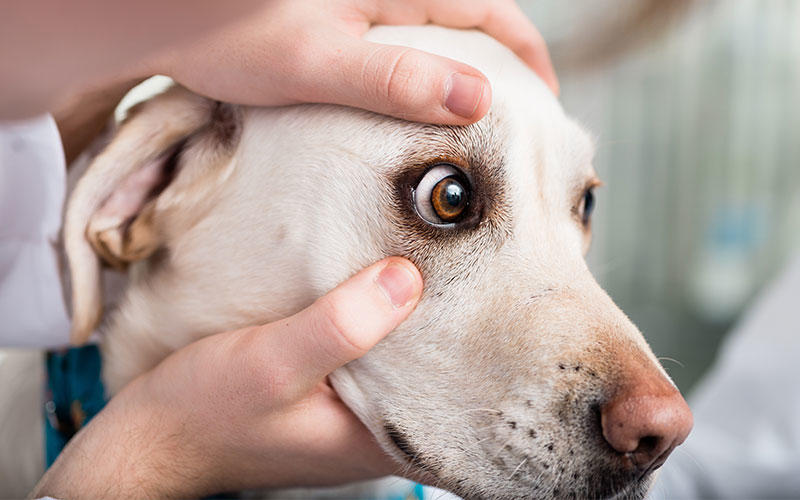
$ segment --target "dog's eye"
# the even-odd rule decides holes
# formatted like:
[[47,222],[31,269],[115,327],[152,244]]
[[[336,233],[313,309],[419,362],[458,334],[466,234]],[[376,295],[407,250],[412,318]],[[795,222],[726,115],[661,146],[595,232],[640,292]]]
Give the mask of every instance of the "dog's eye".
[[456,223],[466,215],[470,200],[470,186],[468,180],[461,170],[452,165],[446,164],[439,164],[428,170],[418,184],[413,193],[415,207],[418,213],[426,222],[437,225],[447,225]]
[[595,200],[593,192],[594,187],[590,187],[585,190],[579,209],[579,213],[582,222],[584,226],[588,226],[595,204]]

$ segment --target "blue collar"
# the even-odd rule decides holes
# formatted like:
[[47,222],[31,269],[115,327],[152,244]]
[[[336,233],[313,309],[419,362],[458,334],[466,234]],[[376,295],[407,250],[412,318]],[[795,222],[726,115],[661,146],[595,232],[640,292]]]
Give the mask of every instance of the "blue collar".
[[107,402],[101,376],[101,358],[99,350],[95,344],[47,352],[46,361],[47,380],[44,427],[45,441],[45,456],[47,468],[52,464],[74,434],[103,408]]
[[[78,431],[103,409],[107,401],[101,377],[102,360],[99,349],[95,344],[47,352],[46,362],[47,378],[47,392],[44,423],[46,464],[49,469],[67,443]],[[400,482],[394,490],[383,497],[388,500],[422,500],[429,497],[421,484]],[[230,498],[218,495],[208,498]]]

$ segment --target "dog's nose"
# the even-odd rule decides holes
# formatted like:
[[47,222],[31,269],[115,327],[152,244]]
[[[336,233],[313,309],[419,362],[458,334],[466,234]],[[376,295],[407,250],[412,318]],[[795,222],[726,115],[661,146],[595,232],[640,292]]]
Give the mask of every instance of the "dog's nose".
[[693,425],[693,417],[687,404],[677,389],[662,376],[650,374],[651,379],[629,384],[617,391],[613,398],[601,407],[601,425],[604,438],[612,448],[627,458],[629,462],[627,466],[640,473],[646,473],[656,469],[662,465],[672,450],[686,439]]

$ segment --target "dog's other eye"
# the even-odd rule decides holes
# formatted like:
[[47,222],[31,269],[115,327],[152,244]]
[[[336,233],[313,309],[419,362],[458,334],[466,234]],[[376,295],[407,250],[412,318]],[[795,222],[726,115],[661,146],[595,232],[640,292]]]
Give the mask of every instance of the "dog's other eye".
[[593,192],[594,187],[588,187],[584,193],[579,209],[579,215],[584,226],[588,226],[595,204],[595,200]]
[[466,215],[470,200],[470,186],[468,180],[461,170],[452,165],[446,164],[438,164],[427,171],[413,192],[414,204],[417,212],[426,222],[436,225],[447,225],[456,223]]

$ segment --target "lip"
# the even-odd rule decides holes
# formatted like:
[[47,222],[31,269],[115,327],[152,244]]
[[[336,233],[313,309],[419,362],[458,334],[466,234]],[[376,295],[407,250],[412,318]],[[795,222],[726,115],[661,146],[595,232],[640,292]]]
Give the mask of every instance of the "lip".
[[[441,477],[425,462],[424,458],[416,448],[410,444],[408,436],[392,424],[384,423],[382,442],[387,443],[389,448],[388,453],[406,467],[397,475],[425,484],[436,484],[457,494],[466,497],[467,491],[452,483],[446,478]],[[609,491],[598,494],[598,498],[604,498],[608,500],[617,500],[625,498],[633,498],[642,499],[646,497],[650,489],[648,484],[653,479],[656,467],[639,476],[632,478],[625,484],[614,491]],[[473,495],[469,498],[482,498]]]
[[425,472],[430,473],[430,469],[421,458],[421,454],[411,445],[407,436],[397,427],[393,424],[385,422],[384,427],[385,436],[397,452],[395,455],[400,455],[402,460],[415,469]]
[[390,423],[385,423],[383,435],[385,436],[385,442],[390,443],[390,454],[405,466],[402,472],[401,476],[426,484],[432,484],[442,482],[435,470],[423,460],[422,455],[411,445],[407,436],[394,425]]
[[404,456],[412,463],[416,461],[418,453],[416,451],[409,443],[405,435],[392,424],[385,424],[384,428],[385,428],[387,437]]

